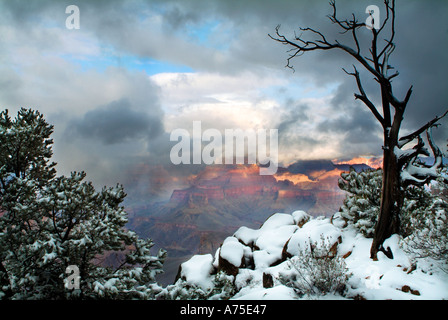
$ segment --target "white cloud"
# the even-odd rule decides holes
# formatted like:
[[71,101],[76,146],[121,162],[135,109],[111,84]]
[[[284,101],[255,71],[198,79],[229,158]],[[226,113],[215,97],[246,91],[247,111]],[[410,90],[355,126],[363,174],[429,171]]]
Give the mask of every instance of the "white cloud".
[[[290,83],[279,75],[260,78],[258,74],[250,73],[245,73],[237,75],[227,75],[197,72],[198,73],[166,73],[154,75],[150,77],[160,88],[160,99],[165,112],[165,129],[169,132],[174,129],[181,128],[191,131],[193,121],[201,121],[203,129],[208,128],[215,128],[221,131],[234,128],[249,129],[280,129],[281,138],[279,142],[280,156],[280,161],[286,163],[299,159],[319,159],[324,155],[335,158],[340,156],[340,145],[336,140],[342,136],[337,133],[320,132],[317,127],[326,120],[335,118],[339,115],[330,112],[332,107],[330,102],[334,96],[332,88],[320,88],[321,96],[315,98],[315,92],[310,92],[310,88],[299,81]],[[310,111],[297,116],[297,113],[303,105]],[[294,99],[288,96],[293,92],[302,98]]]
[[166,114],[165,123],[166,130],[170,130],[180,127],[191,126],[192,120],[201,120],[207,125],[218,129],[222,129],[235,127],[244,129],[249,128],[269,128],[273,123],[272,119],[275,110],[279,105],[278,101],[263,94],[263,90],[268,87],[286,84],[282,79],[275,77],[260,79],[255,74],[247,73],[233,76],[214,73],[166,73],[154,75],[150,78],[160,87],[160,98]]

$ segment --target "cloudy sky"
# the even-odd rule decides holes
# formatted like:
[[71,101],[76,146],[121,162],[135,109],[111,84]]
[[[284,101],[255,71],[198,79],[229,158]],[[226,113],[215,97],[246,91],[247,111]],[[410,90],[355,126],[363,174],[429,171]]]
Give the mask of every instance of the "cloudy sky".
[[[192,121],[202,121],[203,128],[279,129],[279,160],[285,165],[299,159],[347,159],[359,156],[381,156],[381,127],[361,102],[352,99],[356,88],[355,80],[343,73],[342,68],[350,68],[354,61],[340,52],[314,52],[293,60],[295,72],[286,68],[287,48],[269,38],[279,23],[283,33],[290,36],[301,27],[311,26],[332,37],[340,37],[326,15],[332,12],[327,0],[308,1],[304,0],[220,0],[46,1],[30,1],[0,0],[0,107],[14,114],[21,107],[30,107],[40,110],[54,127],[54,158],[62,175],[74,170],[85,170],[96,184],[112,184],[121,180],[129,169],[142,164],[167,164],[172,143],[169,139],[170,132],[178,127],[192,130]],[[394,93],[402,98],[410,85],[414,85],[414,94],[409,104],[402,133],[422,125],[448,109],[448,1],[397,0],[397,47],[390,62],[401,74],[394,81]],[[368,5],[377,4],[385,15],[381,0],[360,1],[338,0],[337,4],[341,17],[355,13],[361,22],[367,18],[365,10]],[[70,5],[77,5],[80,12],[80,29],[66,29],[66,7]],[[445,127],[437,130],[436,135],[445,151],[448,122],[444,120]],[[365,73],[364,85],[369,93],[376,94],[376,83]],[[370,37],[366,29],[360,36]]]

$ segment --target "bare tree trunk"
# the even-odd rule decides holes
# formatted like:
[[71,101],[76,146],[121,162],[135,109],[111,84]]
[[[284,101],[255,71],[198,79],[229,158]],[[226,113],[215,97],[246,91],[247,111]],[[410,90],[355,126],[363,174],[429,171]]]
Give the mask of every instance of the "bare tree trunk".
[[399,232],[399,216],[403,200],[403,196],[400,186],[400,170],[399,170],[397,158],[392,149],[392,150],[384,150],[383,173],[383,179],[380,211],[375,229],[374,238],[372,244],[370,253],[372,259],[376,260],[378,251],[382,251],[384,253],[390,258],[392,258],[392,254],[390,250],[383,247],[383,242],[392,235]]
[[[401,168],[395,150],[398,145],[398,140],[401,124],[403,120],[403,115],[407,102],[399,106],[395,106],[395,113],[392,120],[391,114],[392,92],[390,80],[385,79],[380,80],[384,120],[383,125],[384,132],[383,161],[383,171],[380,210],[375,228],[374,236],[370,252],[371,258],[376,260],[378,251],[385,253],[387,257],[392,258],[392,252],[388,249],[383,247],[383,242],[392,235],[398,233],[400,224],[399,219],[404,196],[401,187]],[[408,93],[409,97],[412,91],[412,86]]]

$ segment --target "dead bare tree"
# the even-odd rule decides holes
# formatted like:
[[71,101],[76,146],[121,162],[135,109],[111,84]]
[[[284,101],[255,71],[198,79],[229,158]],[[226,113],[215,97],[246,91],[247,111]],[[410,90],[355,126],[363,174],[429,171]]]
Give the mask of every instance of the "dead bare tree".
[[[312,28],[300,28],[301,33],[290,40],[280,32],[280,26],[277,26],[275,36],[269,35],[272,39],[288,47],[289,55],[286,66],[292,68],[291,63],[292,59],[312,51],[339,49],[349,55],[374,77],[380,88],[381,98],[381,107],[376,106],[368,96],[364,89],[360,74],[355,64],[351,72],[344,69],[345,73],[355,78],[358,90],[354,95],[356,100],[360,100],[371,112],[383,128],[384,143],[383,148],[383,180],[380,211],[375,230],[374,237],[370,253],[372,259],[376,259],[378,251],[384,252],[387,256],[391,257],[392,253],[383,247],[383,242],[392,235],[399,232],[400,222],[400,212],[403,201],[403,189],[410,185],[423,185],[436,178],[437,174],[436,170],[442,166],[443,154],[433,141],[431,130],[448,112],[441,116],[435,118],[414,132],[400,139],[399,134],[405,111],[412,94],[413,87],[411,86],[402,100],[398,98],[393,94],[392,80],[400,74],[396,71],[390,74],[394,68],[389,64],[389,60],[395,48],[394,39],[396,35],[395,27],[396,11],[394,0],[384,0],[386,16],[382,23],[375,22],[373,14],[369,13],[371,25],[366,22],[359,22],[353,13],[350,20],[342,20],[337,17],[337,9],[334,1],[329,2],[334,12],[327,17],[341,30],[341,34],[351,34],[352,42],[351,46],[336,40],[330,42],[324,34]],[[365,56],[360,42],[359,32],[360,28],[367,28],[371,30],[371,43]],[[434,157],[434,162],[430,165],[420,160],[420,156],[430,156],[421,135],[426,132],[427,140]],[[415,140],[415,146],[410,149],[403,148]],[[315,38],[311,40],[304,39],[305,33]],[[379,38],[385,34],[387,38],[381,44]],[[378,28],[373,27],[376,23]]]

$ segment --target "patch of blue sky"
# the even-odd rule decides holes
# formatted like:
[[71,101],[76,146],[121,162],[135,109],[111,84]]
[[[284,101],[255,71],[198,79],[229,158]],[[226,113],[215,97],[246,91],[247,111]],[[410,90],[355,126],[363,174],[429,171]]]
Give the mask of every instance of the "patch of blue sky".
[[184,65],[172,63],[167,61],[163,61],[154,59],[145,58],[141,58],[129,56],[129,57],[120,58],[120,65],[130,70],[141,70],[145,71],[148,75],[152,75],[162,73],[191,73],[195,71],[191,67]]
[[123,68],[132,71],[145,71],[149,76],[161,73],[190,73],[195,71],[191,68],[184,65],[149,58],[130,55],[111,55],[89,56],[82,56],[64,55],[61,57],[70,62],[79,66],[81,71],[94,70],[98,72],[104,72],[107,68],[112,67]]
[[[80,65],[82,71],[91,70],[93,69],[102,73],[108,67],[121,67],[130,70],[140,70],[145,71],[148,75],[152,75],[160,73],[190,73],[195,71],[191,67],[167,61],[158,60],[148,57],[142,57],[134,55],[118,54],[111,48],[101,48],[101,54],[97,56],[91,55],[83,56],[79,56],[67,54],[62,56],[65,60]],[[211,48],[221,51],[225,51],[229,46],[229,41],[226,41],[226,28],[222,26],[218,20],[209,20],[200,24],[191,25],[184,30],[191,41],[196,42],[199,46]]]
[[221,21],[217,19],[208,19],[208,20],[195,24],[188,24],[183,31],[188,35],[189,39],[195,42],[199,45],[204,47],[211,48],[221,51],[224,51],[228,49],[231,43],[232,38],[234,35],[230,28]]
[[311,85],[307,83],[303,79],[291,81],[287,83],[278,85],[273,85],[263,89],[263,94],[269,97],[273,98],[277,100],[281,97],[283,97],[284,101],[288,101],[294,97],[299,97],[302,99],[317,99],[334,94],[334,93],[338,87],[339,83],[331,83],[324,86],[318,87]]

